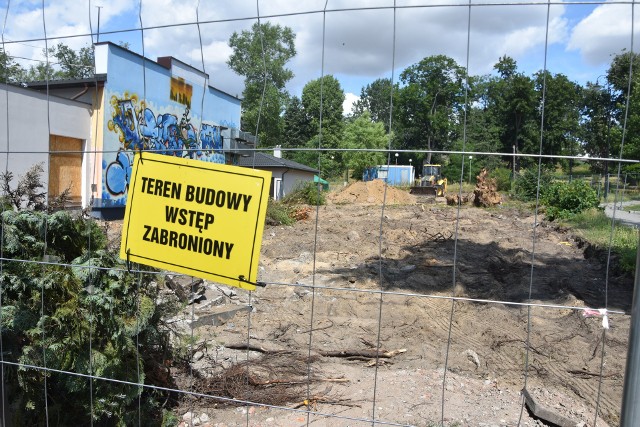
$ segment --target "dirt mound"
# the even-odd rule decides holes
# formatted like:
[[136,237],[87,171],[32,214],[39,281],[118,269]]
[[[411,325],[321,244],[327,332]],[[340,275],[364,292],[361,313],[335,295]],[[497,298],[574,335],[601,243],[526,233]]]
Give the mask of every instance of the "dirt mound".
[[389,186],[387,186],[385,199],[385,183],[381,180],[377,179],[369,182],[358,181],[336,192],[329,195],[327,199],[336,204],[350,203],[371,204],[380,204],[384,201],[388,204],[411,204],[415,203],[415,197],[405,191]]

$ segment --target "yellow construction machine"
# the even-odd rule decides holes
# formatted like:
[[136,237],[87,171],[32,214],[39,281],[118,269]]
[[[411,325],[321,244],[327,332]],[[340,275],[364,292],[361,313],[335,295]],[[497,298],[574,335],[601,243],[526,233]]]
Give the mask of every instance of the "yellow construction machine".
[[419,179],[416,180],[415,185],[410,188],[410,194],[423,195],[444,196],[447,188],[447,179],[441,175],[441,165],[435,164],[425,164],[423,166],[422,173]]

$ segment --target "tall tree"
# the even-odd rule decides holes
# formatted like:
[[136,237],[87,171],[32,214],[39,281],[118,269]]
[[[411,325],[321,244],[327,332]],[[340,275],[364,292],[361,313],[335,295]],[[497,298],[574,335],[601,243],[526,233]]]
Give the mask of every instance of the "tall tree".
[[0,48],[0,82],[5,83],[3,82],[15,83],[24,80],[25,71],[13,58],[9,53]]
[[[311,81],[303,88],[301,100],[306,113],[310,119],[312,131],[316,136],[306,145],[310,148],[317,148],[319,143],[323,148],[336,148],[340,147],[344,123],[343,116],[343,104],[345,95],[338,80],[330,74]],[[341,158],[341,152],[335,152],[321,153],[320,162],[322,171],[329,176],[338,174],[344,169]]]
[[368,112],[372,121],[383,123],[386,131],[389,132],[389,126],[391,107],[392,85],[390,78],[378,79],[362,88],[360,97],[354,104],[352,110],[353,116],[360,117],[363,113]]
[[[544,113],[543,130],[543,140],[542,153],[548,155],[577,155],[579,151],[579,134],[580,112],[582,97],[582,87],[576,83],[571,81],[564,74],[557,74],[553,75],[549,72],[544,73],[540,71],[534,76],[537,98],[537,104],[541,106],[544,92],[544,112],[540,106],[536,120],[539,124],[543,120],[542,113]],[[555,161],[552,159],[542,159],[548,162]],[[573,163],[569,162],[565,165],[570,167]]]
[[[293,96],[287,104],[284,114],[284,131],[282,139],[282,146],[286,148],[298,148],[305,147],[315,133],[311,126],[311,121],[304,108],[301,101],[297,96]],[[305,155],[301,155],[301,152],[292,151],[283,153],[286,158],[301,162],[305,161]]]
[[327,127],[336,126],[341,127],[343,120],[343,110],[342,105],[345,99],[345,95],[339,81],[332,74],[308,82],[303,89],[301,101],[312,122],[312,126],[319,130],[321,118],[323,129],[326,125]]
[[279,142],[283,129],[282,114],[288,95],[285,89],[287,82],[292,79],[294,75],[292,71],[286,67],[287,62],[295,56],[295,35],[290,28],[272,24],[268,22],[261,24],[255,23],[250,31],[234,32],[228,42],[233,51],[227,63],[232,70],[245,78],[245,88],[243,92],[243,114],[241,128],[246,131],[254,134],[259,123],[259,136],[262,144],[274,145]]
[[[625,143],[622,154],[623,158],[628,159],[640,159],[640,94],[638,90],[635,90],[632,94],[629,104],[629,112],[625,135]],[[639,173],[640,171],[640,166],[636,164],[634,165],[625,165],[625,170],[632,171]],[[638,84],[639,78],[635,76],[636,85]]]
[[[491,81],[490,76],[476,76],[469,78],[470,84],[468,96],[469,109],[466,117],[466,129],[457,130],[457,134],[460,139],[453,148],[457,150],[463,150],[462,137],[466,132],[466,143],[464,147],[466,151],[499,152],[501,148],[500,138],[502,129],[498,121],[495,109],[490,107],[490,103],[488,99],[488,92]],[[476,157],[473,160],[474,169],[480,170],[484,167],[493,170],[501,165],[501,159],[495,156]],[[456,163],[461,166],[461,157],[454,155],[450,156],[451,163]],[[447,169],[447,174],[452,166],[455,173],[451,176],[459,176],[456,165],[451,165]],[[459,128],[465,125],[464,121],[460,119]]]
[[624,52],[614,56],[607,72],[607,80],[618,97],[617,101],[620,103],[628,91],[630,66],[632,66],[632,75],[633,77],[631,81],[632,91],[634,90],[638,80],[635,78],[640,72],[640,53]]
[[[616,105],[613,90],[608,84],[602,85],[598,83],[587,82],[583,92],[581,131],[581,138],[584,150],[588,156],[602,158],[609,157],[610,153],[614,151],[612,144],[618,142],[617,138]],[[608,167],[607,162],[593,161],[591,164],[592,171],[608,173]]]
[[[400,75],[400,79],[404,86],[400,90],[398,96],[398,121],[402,148],[411,148],[433,150],[447,149],[456,137],[452,134],[455,129],[454,125],[458,120],[463,100],[463,80],[465,76],[465,69],[458,65],[453,59],[443,55],[429,56],[404,70]],[[431,151],[427,156],[427,162],[431,162]]]
[[92,46],[83,47],[76,51],[67,46],[62,43],[50,48],[50,55],[57,59],[60,70],[58,74],[61,79],[74,79],[91,78],[94,73],[94,51]]
[[[636,53],[624,52],[614,57],[607,73],[607,79],[610,84],[616,104],[614,112],[617,123],[621,126],[626,125],[624,145],[622,155],[625,159],[640,159],[640,55]],[[638,171],[640,167],[627,165],[624,169]],[[622,143],[622,132],[615,139],[618,143]],[[610,153],[619,154],[619,148]],[[625,111],[628,103],[629,109]],[[632,73],[630,78],[629,71]]]
[[42,62],[35,66],[31,66],[28,71],[25,79],[31,81],[57,80],[68,79],[76,79],[91,78],[94,74],[94,52],[92,46],[86,46],[77,51],[62,43],[56,45],[49,48],[45,53],[49,59],[48,63]]
[[[388,145],[388,135],[382,122],[373,122],[368,111],[364,111],[361,115],[346,125],[344,131],[342,144],[344,148],[357,149],[386,149]],[[345,152],[343,158],[345,166],[352,171],[354,178],[361,178],[365,168],[386,163],[386,156],[383,152],[363,151]]]
[[[514,147],[516,152],[537,153],[538,145],[535,138],[537,106],[534,82],[531,78],[517,71],[516,61],[504,55],[494,67],[500,75],[491,79],[488,89],[488,108],[494,109],[496,122],[501,128],[500,135],[501,151],[510,153]],[[507,156],[505,160],[512,162],[512,156]],[[516,164],[517,169],[520,164]]]

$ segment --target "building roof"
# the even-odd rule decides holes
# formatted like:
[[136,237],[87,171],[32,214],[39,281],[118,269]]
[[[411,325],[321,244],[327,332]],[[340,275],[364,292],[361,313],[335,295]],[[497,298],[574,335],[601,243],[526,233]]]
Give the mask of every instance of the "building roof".
[[107,80],[107,76],[104,74],[97,74],[93,77],[80,79],[64,79],[44,81],[31,81],[22,83],[21,86],[36,89],[44,89],[48,86],[50,88],[69,88],[87,86],[91,87],[97,84],[103,83]]
[[[47,95],[40,91],[29,88],[25,88],[24,86],[20,84],[9,83],[0,87],[0,92],[8,90],[9,91],[21,94],[21,95],[33,97],[41,99],[46,100]],[[71,99],[66,97],[62,97],[54,95],[49,95],[49,100],[53,102],[63,103],[69,105],[73,105],[82,106],[86,108],[91,107],[91,103],[80,101],[76,99]]]
[[241,157],[238,162],[238,166],[262,168],[260,169],[271,168],[286,168],[300,170],[314,173],[319,173],[319,170],[310,167],[305,165],[288,159],[280,158],[267,154],[259,152],[255,152],[247,157]]

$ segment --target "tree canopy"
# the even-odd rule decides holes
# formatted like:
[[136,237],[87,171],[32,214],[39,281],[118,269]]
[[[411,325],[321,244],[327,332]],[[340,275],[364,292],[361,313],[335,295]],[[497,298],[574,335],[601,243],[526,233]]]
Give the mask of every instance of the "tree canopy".
[[[306,113],[310,119],[311,129],[315,136],[308,143],[308,148],[342,148],[342,134],[344,126],[343,109],[342,105],[345,98],[344,92],[338,80],[333,75],[328,75],[311,81],[303,88],[301,100]],[[342,169],[341,151],[322,154],[320,158],[320,169],[330,175],[338,174]]]
[[[400,75],[400,80],[404,86],[400,89],[398,97],[397,120],[399,127],[400,147],[404,149],[412,149],[442,150],[450,147],[451,133],[455,131],[455,125],[462,107],[464,91],[463,82],[465,75],[465,70],[456,63],[453,59],[443,55],[437,55],[425,58],[418,63],[407,67]],[[431,161],[429,152],[427,162]]]
[[37,65],[33,65],[26,69],[19,64],[6,52],[0,50],[0,73],[2,73],[2,80],[13,83],[21,82],[70,79],[78,79],[89,78],[94,75],[94,52],[92,46],[86,46],[81,48],[77,51],[62,43],[58,44],[47,49],[43,53],[48,59],[48,61],[41,61]]
[[[368,111],[364,111],[362,114],[345,126],[343,137],[343,142],[344,148],[353,149],[363,149],[367,150],[386,149],[388,146],[389,137],[382,123],[373,121]],[[366,151],[349,151],[344,154],[344,162],[355,178],[361,178],[365,168],[386,163],[386,156],[384,152]]]
[[290,28],[265,22],[260,24],[255,22],[250,31],[234,32],[229,40],[229,45],[233,52],[226,63],[232,70],[245,78],[245,85],[242,107],[243,111],[241,128],[248,132],[255,133],[257,128],[261,144],[272,145],[277,144],[281,137],[283,129],[282,115],[288,95],[284,87],[293,77],[293,72],[286,67],[287,62],[295,56],[295,35]]
[[378,79],[362,88],[360,98],[353,104],[352,113],[356,118],[368,112],[372,121],[383,123],[386,130],[389,131],[389,123],[391,116],[392,93],[398,89],[396,84],[395,88],[392,87],[391,79]]
[[[286,87],[294,75],[286,65],[296,54],[295,35],[290,28],[266,22],[231,36],[228,42],[233,51],[227,63],[231,69],[246,78],[243,94],[241,128],[254,134],[258,128],[261,144],[268,146],[281,145],[288,149],[304,148],[308,151],[285,151],[285,156],[313,167],[319,167],[329,176],[341,173],[353,165],[353,160],[341,150],[353,145],[347,136],[363,125],[362,117],[372,124],[381,124],[395,149],[427,151],[422,160],[423,154],[400,156],[430,163],[432,153],[461,150],[492,153],[504,153],[502,157],[484,156],[473,162],[475,166],[518,168],[532,165],[536,158],[514,157],[512,153],[543,154],[542,162],[550,166],[557,164],[571,171],[573,161],[557,160],[554,156],[618,157],[621,149],[623,158],[640,158],[640,95],[638,85],[640,78],[640,55],[624,51],[613,57],[606,75],[582,85],[561,74],[545,71],[527,75],[519,70],[516,60],[506,55],[499,58],[491,75],[468,76],[464,68],[446,55],[429,56],[403,69],[396,84],[387,78],[379,78],[363,85],[349,117],[344,116],[342,108],[345,96],[339,81],[332,75],[309,81],[298,96],[289,94]],[[47,50],[49,61],[25,69],[9,53],[0,49],[0,78],[8,83],[36,80],[77,79],[91,77],[93,73],[93,48],[88,46],[75,51],[61,42]],[[609,162],[595,159],[590,163],[594,171],[608,173]],[[436,162],[458,161],[456,155],[437,154]],[[327,150],[320,157],[310,150],[320,145]],[[627,170],[640,167],[624,165]]]

